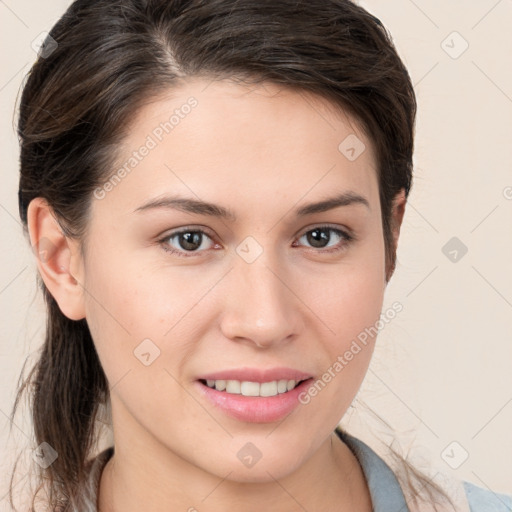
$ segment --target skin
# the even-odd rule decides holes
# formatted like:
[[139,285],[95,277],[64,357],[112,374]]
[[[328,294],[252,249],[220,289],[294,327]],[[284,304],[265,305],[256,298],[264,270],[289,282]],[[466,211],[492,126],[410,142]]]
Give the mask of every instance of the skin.
[[[307,405],[299,405],[286,419],[273,423],[247,423],[229,417],[197,393],[195,381],[203,373],[246,366],[260,368],[286,366],[307,372],[318,379],[350,346],[359,333],[379,320],[386,286],[384,244],[373,146],[354,120],[319,98],[269,84],[250,88],[227,80],[212,82],[196,78],[143,106],[130,125],[119,160],[121,166],[154,129],[192,96],[199,102],[135,168],[101,200],[93,197],[84,256],[77,242],[64,236],[44,199],[34,199],[29,206],[29,231],[33,246],[44,237],[54,246],[52,257],[38,263],[39,271],[63,313],[72,319],[86,318],[110,386],[115,452],[101,476],[99,511],[229,511],[233,510],[289,512],[300,506],[307,510],[372,511],[369,491],[357,459],[333,431],[355,397],[368,368],[376,339],[369,338],[367,346]],[[177,194],[222,205],[237,214],[235,221],[164,208],[133,212],[146,201],[168,194]],[[368,199],[369,208],[357,203],[300,218],[293,215],[296,208],[350,189]],[[186,254],[186,246],[170,233],[184,227],[205,229],[200,248],[183,258],[165,251],[164,244]],[[324,223],[353,233],[357,238],[349,243],[332,231],[323,248],[304,235]],[[147,337],[160,348],[160,355],[147,367],[132,352]],[[337,148],[349,134],[355,134],[367,148],[352,162]],[[252,236],[264,251],[250,265],[235,250],[247,236]],[[251,469],[242,464],[236,454],[248,442],[252,442],[263,456]],[[393,213],[395,244],[404,213],[404,191],[396,197]],[[343,246],[340,252],[327,254],[325,247]]]

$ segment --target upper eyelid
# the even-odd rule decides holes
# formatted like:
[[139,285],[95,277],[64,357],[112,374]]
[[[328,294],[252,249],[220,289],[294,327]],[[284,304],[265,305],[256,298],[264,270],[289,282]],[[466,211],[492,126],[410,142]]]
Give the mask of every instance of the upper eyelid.
[[[337,225],[332,225],[328,223],[317,223],[302,229],[295,236],[302,236],[306,233],[315,229],[330,229],[345,232],[349,235],[352,235],[352,230],[347,227],[341,227]],[[176,228],[165,235],[162,235],[163,238],[167,238],[181,233],[190,232],[202,232],[211,237],[213,237],[210,229],[203,226],[195,226],[187,226],[180,228]]]

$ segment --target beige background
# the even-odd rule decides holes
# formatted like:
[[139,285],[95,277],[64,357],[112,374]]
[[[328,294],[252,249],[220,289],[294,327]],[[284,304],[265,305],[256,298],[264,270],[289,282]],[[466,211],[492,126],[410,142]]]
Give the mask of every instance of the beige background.
[[[395,275],[389,285],[383,311],[399,300],[404,310],[381,331],[374,359],[356,402],[363,402],[394,429],[402,451],[411,450],[415,460],[427,459],[432,466],[445,473],[500,492],[512,493],[512,282],[512,111],[512,0],[447,1],[443,0],[370,0],[359,2],[387,26],[414,82],[419,105],[415,160],[415,181],[404,220]],[[14,106],[23,79],[36,55],[30,44],[43,31],[50,28],[71,2],[63,0],[0,0],[1,67],[0,90],[2,157],[2,176],[0,192],[0,217],[2,248],[0,252],[0,305],[1,317],[0,374],[3,378],[0,396],[0,473],[4,482],[15,444],[11,440],[7,445],[8,421],[16,384],[23,360],[39,346],[44,330],[43,303],[35,285],[35,266],[28,242],[23,237],[17,209],[18,145],[14,130]],[[344,419],[351,429],[359,429],[360,437],[375,445],[374,434],[390,443],[390,430],[354,409]],[[18,448],[29,442],[30,431],[27,419],[19,418],[13,428]],[[469,249],[457,262],[443,247],[454,237]],[[4,484],[0,489],[0,509],[6,505]]]

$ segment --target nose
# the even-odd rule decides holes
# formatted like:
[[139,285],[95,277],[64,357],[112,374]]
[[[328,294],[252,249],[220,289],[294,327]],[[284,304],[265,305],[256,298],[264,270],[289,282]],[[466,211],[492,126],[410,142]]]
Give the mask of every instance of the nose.
[[261,257],[252,263],[248,263],[240,259],[234,263],[235,267],[229,274],[225,286],[225,301],[220,323],[222,332],[226,338],[236,341],[255,345],[260,348],[266,348],[288,342],[298,335],[302,327],[301,302],[295,293],[291,284],[290,272],[285,272],[282,268],[270,263],[267,259]]

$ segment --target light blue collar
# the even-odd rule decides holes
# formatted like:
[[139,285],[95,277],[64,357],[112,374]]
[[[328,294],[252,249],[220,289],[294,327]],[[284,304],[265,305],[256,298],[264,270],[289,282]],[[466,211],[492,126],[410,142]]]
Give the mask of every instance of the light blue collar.
[[358,460],[360,464],[368,485],[372,501],[374,512],[410,512],[402,490],[394,473],[381,457],[374,452],[367,444],[345,432],[336,429],[335,432],[340,438],[351,450]]

